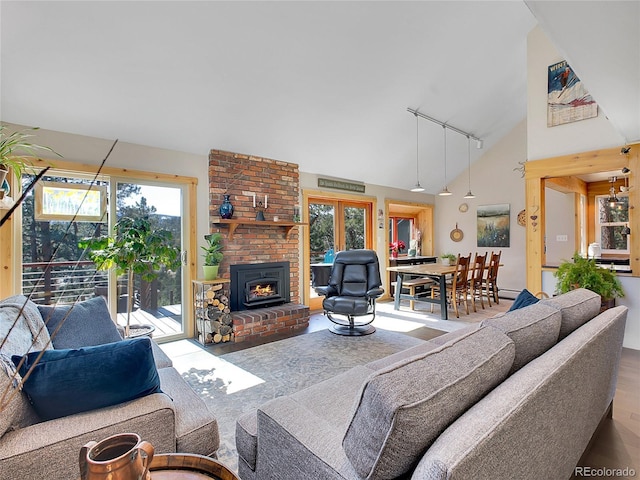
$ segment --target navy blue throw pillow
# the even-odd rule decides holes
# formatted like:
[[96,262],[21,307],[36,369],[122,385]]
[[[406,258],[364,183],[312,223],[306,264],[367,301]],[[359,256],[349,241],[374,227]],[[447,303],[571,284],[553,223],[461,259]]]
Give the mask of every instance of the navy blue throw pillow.
[[[39,416],[44,420],[48,420],[121,403],[161,391],[159,378],[152,352],[151,341],[147,336],[107,344],[76,349],[54,350],[45,350],[38,361],[38,356],[42,352],[31,352],[26,355],[24,364],[19,368],[19,373],[24,377],[29,369],[35,364],[34,368],[24,384],[23,388]],[[23,357],[14,354],[12,361],[17,367]]]
[[[117,328],[111,318],[104,298],[100,296],[71,305],[58,305],[54,306],[38,305],[40,313],[52,338],[52,343],[55,349],[70,349],[116,342],[122,340]],[[52,336],[57,327],[60,326],[59,330]]]
[[526,289],[523,289],[519,294],[512,305],[508,311],[513,311],[536,303],[540,300]]

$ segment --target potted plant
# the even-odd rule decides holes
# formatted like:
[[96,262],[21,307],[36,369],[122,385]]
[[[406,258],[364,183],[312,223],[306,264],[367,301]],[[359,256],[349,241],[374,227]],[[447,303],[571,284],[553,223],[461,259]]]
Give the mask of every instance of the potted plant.
[[440,256],[442,264],[445,265],[449,265],[457,260],[457,256],[451,253],[445,253]]
[[[27,139],[36,136],[28,132],[37,131],[38,127],[17,131],[10,134],[5,133],[7,129],[6,125],[0,125],[0,186],[2,185],[8,173],[9,169],[13,170],[19,186],[23,170],[31,165],[30,158],[36,155],[36,150],[43,150],[51,152],[56,155],[62,156],[50,148],[28,142]],[[27,152],[29,155],[20,154],[15,152]]]
[[593,259],[583,257],[576,252],[573,257],[572,261],[562,261],[554,275],[557,279],[556,293],[564,293],[577,288],[585,288],[594,292],[600,295],[602,299],[603,309],[615,305],[615,298],[624,297],[624,292],[621,284],[615,273],[605,268],[600,267]]
[[392,258],[396,258],[398,257],[398,253],[401,253],[406,247],[406,246],[403,240],[397,240],[399,241],[390,242],[389,247],[391,255]]
[[125,337],[130,335],[130,317],[133,305],[133,286],[134,274],[138,274],[146,281],[150,281],[157,277],[160,268],[165,267],[170,269],[177,268],[180,264],[180,251],[178,247],[173,245],[172,233],[167,230],[152,228],[148,218],[137,218],[123,217],[114,226],[115,235],[111,236],[83,239],[79,244],[81,248],[88,250],[90,259],[95,263],[98,270],[108,270],[115,267],[117,275],[126,274],[128,279],[127,300],[127,320],[125,330]]
[[223,257],[221,241],[223,236],[219,233],[214,233],[203,236],[207,242],[207,245],[201,247],[205,253],[203,254],[204,260],[203,271],[205,280],[212,280],[217,278],[219,265]]

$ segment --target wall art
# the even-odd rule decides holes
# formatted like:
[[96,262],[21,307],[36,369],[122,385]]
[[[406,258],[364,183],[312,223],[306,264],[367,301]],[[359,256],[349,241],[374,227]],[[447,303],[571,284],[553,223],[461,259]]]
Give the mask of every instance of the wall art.
[[510,204],[494,204],[496,205],[477,206],[477,247],[510,247]]
[[587,91],[584,85],[573,71],[566,61],[561,61],[548,67],[548,89],[547,112],[547,126],[551,127],[595,117],[599,114],[597,104],[593,98]]

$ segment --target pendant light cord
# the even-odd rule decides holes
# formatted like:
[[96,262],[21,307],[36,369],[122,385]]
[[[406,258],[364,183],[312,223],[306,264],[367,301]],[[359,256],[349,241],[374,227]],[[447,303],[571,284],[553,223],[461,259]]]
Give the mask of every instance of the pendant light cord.
[[419,160],[419,121],[418,116],[419,115],[415,114],[416,122],[416,181],[418,186],[419,184],[419,166],[418,168]]
[[447,129],[446,125],[443,125],[444,141],[444,187],[447,188],[447,148],[446,133],[446,129]]

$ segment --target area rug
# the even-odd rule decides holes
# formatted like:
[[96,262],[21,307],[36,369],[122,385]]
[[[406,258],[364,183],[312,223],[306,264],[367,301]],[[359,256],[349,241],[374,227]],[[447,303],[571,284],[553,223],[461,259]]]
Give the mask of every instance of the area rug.
[[237,454],[235,448],[235,420],[244,412],[252,410],[271,399],[291,393],[339,374],[349,369],[419,344],[424,341],[407,335],[378,329],[374,334],[362,337],[350,337],[334,335],[326,329],[219,356],[205,352],[189,359],[189,365],[178,360],[173,363],[185,379],[204,400],[216,415],[219,425],[221,441],[218,458],[230,468],[237,471]]

